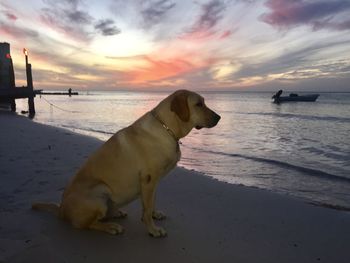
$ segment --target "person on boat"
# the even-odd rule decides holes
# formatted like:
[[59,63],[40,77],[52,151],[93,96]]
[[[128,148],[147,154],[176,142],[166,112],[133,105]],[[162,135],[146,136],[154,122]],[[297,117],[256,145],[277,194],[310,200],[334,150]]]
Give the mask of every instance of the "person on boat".
[[277,93],[272,96],[272,99],[274,99],[274,102],[278,102],[281,95],[283,91],[284,90],[279,90]]

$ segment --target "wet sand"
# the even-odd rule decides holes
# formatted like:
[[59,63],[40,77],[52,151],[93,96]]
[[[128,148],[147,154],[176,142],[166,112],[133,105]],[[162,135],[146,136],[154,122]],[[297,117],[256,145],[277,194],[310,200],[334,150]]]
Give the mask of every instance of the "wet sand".
[[102,141],[70,132],[66,130],[38,124],[24,117],[0,111],[0,262],[124,262],[257,262],[261,263],[282,262],[317,262],[342,263],[349,262],[350,226],[350,213],[312,205],[296,199],[262,190],[220,182],[198,173],[180,168],[176,168],[160,183],[157,193],[157,208],[167,215],[167,220],[156,223],[167,229],[168,234],[167,238],[157,239],[148,236],[146,229],[141,220],[141,205],[139,199],[123,209],[128,212],[128,218],[117,220],[126,230],[122,235],[114,236],[99,232],[75,229],[51,214],[30,210],[31,203],[38,201],[59,202],[63,190],[69,179],[89,155],[101,145]]

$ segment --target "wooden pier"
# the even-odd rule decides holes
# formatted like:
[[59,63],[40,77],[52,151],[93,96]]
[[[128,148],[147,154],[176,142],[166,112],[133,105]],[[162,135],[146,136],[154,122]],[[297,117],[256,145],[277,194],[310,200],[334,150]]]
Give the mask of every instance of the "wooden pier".
[[15,87],[15,78],[13,65],[12,60],[10,53],[10,43],[0,43],[0,103],[10,104],[12,111],[16,111],[16,105],[15,100],[18,99],[28,98],[28,111],[30,117],[34,117],[35,113],[35,109],[34,98],[37,95],[66,95],[70,96],[74,95],[78,95],[78,92],[74,92],[70,89],[66,92],[44,92],[41,90],[34,90],[33,84],[31,64],[28,61],[28,52],[25,48],[23,50],[25,57],[26,72],[27,82],[27,86],[19,87]]
[[70,96],[75,95],[79,95],[79,93],[77,92],[52,92],[41,91],[36,94],[43,95],[66,95]]

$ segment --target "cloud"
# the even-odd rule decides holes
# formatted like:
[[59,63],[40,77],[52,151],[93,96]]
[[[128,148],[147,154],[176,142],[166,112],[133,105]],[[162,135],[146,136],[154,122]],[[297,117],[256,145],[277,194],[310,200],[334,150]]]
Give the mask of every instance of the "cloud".
[[319,21],[315,22],[313,26],[314,30],[325,29],[323,28],[331,29],[339,31],[348,30],[350,30],[350,19],[345,21],[339,22],[331,22],[326,20],[324,21]]
[[1,16],[3,15],[3,16],[6,20],[15,21],[18,19],[18,16],[13,13],[18,13],[18,12],[5,3],[4,4],[1,0],[0,7],[0,20],[3,20]]
[[140,57],[137,57],[137,59],[142,59],[147,65],[143,67],[136,68],[130,72],[126,74],[131,82],[144,82],[142,83],[148,82],[157,81],[182,74],[190,71],[195,68],[195,65],[185,59],[181,57],[176,57],[168,59],[151,58],[150,56],[144,56]]
[[6,16],[8,20],[16,21],[18,18],[17,16],[11,13],[7,12],[6,11],[5,16]]
[[61,31],[67,35],[75,39],[85,41],[89,41],[91,37],[87,28],[88,25],[92,24],[93,20],[92,16],[82,10],[78,10],[79,1],[71,0],[58,1],[52,0],[43,0],[47,7],[41,8],[41,17],[43,21],[54,29]]
[[[67,90],[68,88],[79,89],[83,89],[87,88],[94,89],[99,88],[106,89],[115,87],[116,78],[118,77],[118,72],[114,70],[108,70],[101,68],[100,70],[95,72],[94,74],[88,73],[70,72],[69,74],[65,73],[58,72],[54,70],[42,69],[35,69],[35,85],[37,88],[41,88],[48,89],[46,88],[62,89]],[[23,75],[22,78],[26,78]]]
[[270,13],[265,13],[261,15],[260,20],[277,28],[287,28],[305,24],[310,25],[316,30],[326,28],[330,28],[340,30],[345,30],[350,29],[349,25],[349,21],[339,21],[340,15],[342,13],[350,11],[350,2],[346,0],[325,1],[325,0],[312,1],[308,0],[296,0],[292,1],[284,0],[269,0],[265,2],[266,7],[270,9]]
[[[36,62],[34,67],[35,79],[35,86],[39,88],[59,88],[66,89],[70,87],[73,88],[97,88],[95,87],[104,88],[113,85],[114,81],[118,79],[122,79],[122,73],[114,68],[99,64],[91,64],[85,63],[70,57],[71,56],[64,56],[60,53],[63,47],[61,49],[43,50],[38,47],[33,47],[30,50],[32,61]],[[40,68],[41,62],[46,62],[51,66],[48,68]],[[70,53],[76,53],[73,49]],[[89,52],[85,52],[86,56],[88,56]]]
[[[279,56],[260,63],[252,63],[248,61],[240,61],[243,66],[238,72],[233,75],[233,78],[249,78],[257,76],[261,77],[265,77],[272,74],[276,75],[281,74],[287,72],[294,72],[299,70],[307,68],[307,69],[314,68],[312,69],[320,68],[320,66],[315,67],[312,65],[320,65],[319,55],[326,50],[328,50],[332,47],[343,47],[347,45],[348,41],[344,40],[343,41],[339,40],[340,41],[332,41],[321,43],[317,43],[288,52],[284,52],[283,54]],[[329,62],[322,62],[322,72],[334,72],[335,63]],[[344,64],[342,67],[345,68]]]
[[29,39],[36,38],[39,36],[38,32],[30,29],[19,27],[11,23],[1,22],[0,20],[0,33],[11,37],[15,39]]
[[67,0],[60,1],[50,0],[44,0],[44,4],[45,2],[47,7],[42,9],[44,18],[46,18],[50,21],[63,28],[67,28],[71,25],[78,25],[82,26],[91,24],[93,20],[92,16],[88,13],[79,9],[78,5],[79,1]]
[[142,4],[144,5],[141,10],[141,15],[143,19],[143,27],[146,28],[150,28],[157,24],[159,24],[165,16],[167,12],[175,7],[176,5],[173,1],[169,0],[159,0],[155,1],[146,1]]
[[112,19],[106,18],[97,20],[86,11],[83,10],[81,6],[81,1],[77,0],[65,0],[61,1],[51,0],[43,0],[47,7],[41,8],[41,17],[43,21],[54,29],[62,32],[66,35],[78,41],[90,42],[98,32],[104,36],[109,36],[118,34],[122,31],[113,23],[115,23]]
[[115,35],[121,33],[121,30],[113,24],[115,23],[113,20],[109,19],[101,19],[99,20],[98,20],[94,27],[97,30],[102,33],[102,35],[106,36],[110,36]]
[[179,19],[177,18],[179,6],[185,2],[170,0],[128,0],[127,2],[123,0],[114,0],[110,6],[113,14],[121,20],[128,21],[128,27],[134,27],[138,30],[142,29],[148,33],[151,32],[152,35],[159,33],[158,37],[162,38],[169,33],[169,27],[175,27],[178,25],[174,23],[174,18]]
[[226,7],[222,1],[214,0],[213,0],[208,3],[203,5],[202,6],[201,14],[198,19],[195,23],[191,30],[191,31],[195,32],[202,31],[208,31],[215,27],[219,20],[223,17],[223,13],[226,8]]
[[231,36],[233,32],[231,31],[233,30],[227,30],[223,32],[219,38],[220,39],[225,39]]
[[[184,39],[188,40],[193,39],[207,39],[213,37],[218,32],[215,28],[220,20],[223,18],[223,14],[226,9],[226,5],[222,1],[216,0],[212,0],[205,4],[201,5],[200,14],[194,22],[192,26],[184,31],[186,33],[179,38]],[[227,30],[218,38],[225,38],[229,36],[229,30]]]

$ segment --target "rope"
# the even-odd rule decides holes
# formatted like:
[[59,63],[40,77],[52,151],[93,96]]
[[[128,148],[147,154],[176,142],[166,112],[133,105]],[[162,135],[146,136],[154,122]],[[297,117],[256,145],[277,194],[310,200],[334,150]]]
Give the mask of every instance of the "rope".
[[40,95],[40,99],[41,98],[46,102],[52,107],[56,108],[62,111],[72,113],[81,113],[78,111],[73,111],[62,108],[52,103]]

